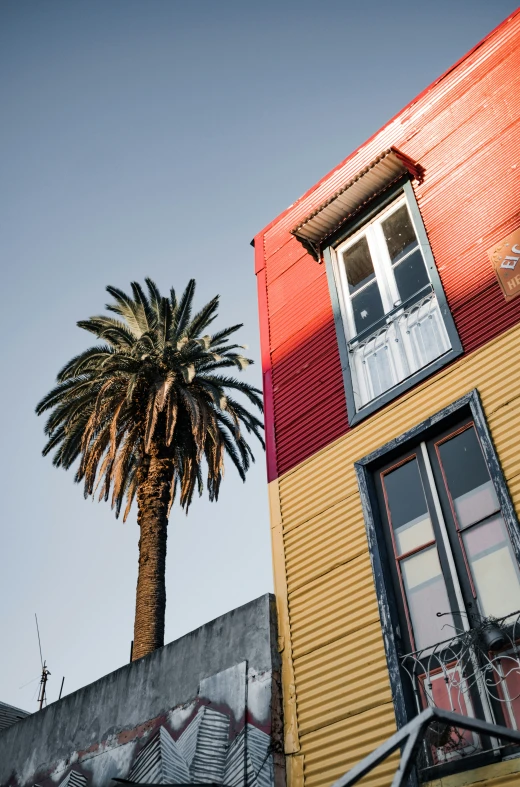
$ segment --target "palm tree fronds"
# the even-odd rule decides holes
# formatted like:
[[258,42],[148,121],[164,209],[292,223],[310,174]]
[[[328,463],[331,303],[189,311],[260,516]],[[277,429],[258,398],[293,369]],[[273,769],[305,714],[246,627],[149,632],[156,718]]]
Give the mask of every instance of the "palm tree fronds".
[[77,325],[99,339],[98,343],[72,358],[58,373],[56,384],[36,406],[37,414],[49,413],[45,426],[47,438],[42,454],[53,454],[53,464],[67,469],[79,460],[74,480],[83,484],[85,497],[92,496],[99,490],[100,499],[110,500],[116,515],[126,520],[141,483],[148,477],[151,458],[157,456],[167,459],[171,468],[171,486],[169,506],[177,499],[187,511],[196,490],[200,496],[206,490],[211,501],[217,499],[224,471],[224,456],[234,465],[243,481],[254,456],[244,436],[252,433],[263,446],[262,421],[236,397],[241,397],[262,412],[261,390],[222,371],[227,368],[244,369],[253,362],[242,354],[243,346],[229,343],[229,337],[243,326],[237,324],[210,334],[207,329],[217,316],[219,297],[213,298],[192,316],[196,281],[190,280],[179,299],[172,288],[169,298],[163,297],[154,280],[146,277],[144,289],[138,282],[131,283],[131,295],[111,285],[106,288],[113,300],[107,307],[108,313],[79,321]]
[[192,303],[195,291],[196,284],[194,279],[191,279],[188,284],[180,300],[177,308],[174,313],[174,318],[172,327],[177,338],[182,337],[190,321],[191,315]]

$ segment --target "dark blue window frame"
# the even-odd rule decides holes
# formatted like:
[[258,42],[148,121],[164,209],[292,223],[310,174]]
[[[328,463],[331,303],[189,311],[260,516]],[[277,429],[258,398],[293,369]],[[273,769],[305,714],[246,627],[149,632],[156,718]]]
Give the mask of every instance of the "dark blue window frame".
[[[387,551],[383,519],[379,510],[374,477],[379,467],[407,452],[413,446],[448,428],[466,416],[471,416],[498,499],[503,517],[516,557],[520,564],[520,529],[517,516],[487,423],[478,390],[473,389],[450,405],[388,443],[354,463],[361,500],[378,605],[397,727],[401,728],[417,714],[402,678],[399,656],[403,655],[399,613],[390,568],[390,558]],[[482,755],[457,762],[451,770],[463,770],[498,761],[500,757],[491,758]],[[446,772],[450,769],[440,765],[438,770]]]

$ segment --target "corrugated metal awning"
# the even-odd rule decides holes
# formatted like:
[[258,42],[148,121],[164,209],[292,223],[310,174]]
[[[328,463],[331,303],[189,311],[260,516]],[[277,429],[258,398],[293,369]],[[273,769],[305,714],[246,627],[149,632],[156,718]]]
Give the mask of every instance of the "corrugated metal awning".
[[315,247],[320,247],[324,239],[335,231],[354,213],[367,202],[377,196],[391,184],[407,173],[411,174],[414,178],[421,179],[424,170],[420,165],[392,146],[383,152],[353,178],[341,187],[338,191],[291,231],[295,236]]

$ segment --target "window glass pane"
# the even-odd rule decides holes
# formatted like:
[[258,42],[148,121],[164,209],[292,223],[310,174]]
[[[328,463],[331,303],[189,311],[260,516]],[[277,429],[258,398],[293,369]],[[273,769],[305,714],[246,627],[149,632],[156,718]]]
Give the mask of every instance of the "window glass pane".
[[[504,676],[503,682],[505,685],[509,699],[505,704],[509,713],[505,712],[506,726],[520,729],[520,674],[518,667],[517,654],[513,651],[501,658],[500,660],[501,669]],[[502,690],[502,696],[506,693]]]
[[455,499],[454,502],[457,518],[462,528],[467,526],[495,512],[499,507],[493,482],[489,481]]
[[362,350],[363,363],[368,373],[367,378],[368,386],[371,391],[371,398],[375,398],[394,385],[396,381],[390,353],[388,351],[388,342],[380,337],[368,343]]
[[417,250],[400,263],[394,267],[394,272],[399,293],[402,301],[406,300],[416,293],[428,284],[429,280],[421,251]]
[[[400,562],[413,631],[416,649],[419,650],[452,637],[455,632],[448,596],[438,557],[437,548],[433,546]],[[436,617],[438,613],[450,613],[441,617]]]
[[408,336],[412,352],[412,357],[409,361],[411,373],[427,365],[448,351],[451,346],[436,299],[431,296],[426,300],[422,299],[416,303],[415,307],[410,307],[403,312],[396,322],[404,344]]
[[357,333],[370,326],[384,315],[384,310],[378,286],[375,280],[355,295],[351,299],[356,329]]
[[510,613],[520,609],[520,577],[518,564],[514,555],[505,525],[500,515],[490,521],[472,528],[463,533],[463,539],[477,593],[484,616],[504,617]]
[[408,211],[406,203],[390,215],[387,219],[382,222],[382,228],[390,256],[392,262],[396,262],[403,257],[417,245],[417,239],[415,233]]
[[[466,716],[475,716],[468,684],[459,666],[457,665],[451,668],[445,668],[433,673],[429,671],[427,675],[420,679],[422,692],[430,705]],[[441,762],[458,758],[466,750],[469,754],[474,753],[474,748],[481,748],[480,741],[476,734],[458,727],[451,732],[449,745],[441,748],[433,747],[434,762]]]
[[417,459],[414,458],[387,474],[383,478],[398,555],[404,554],[434,540],[434,535],[418,466]]
[[455,509],[459,526],[463,528],[490,515],[499,509],[498,502],[474,427],[470,427],[458,435],[441,444],[438,448],[441,462]]
[[375,278],[375,274],[367,240],[364,236],[343,253],[343,257],[349,289],[349,293],[352,294]]

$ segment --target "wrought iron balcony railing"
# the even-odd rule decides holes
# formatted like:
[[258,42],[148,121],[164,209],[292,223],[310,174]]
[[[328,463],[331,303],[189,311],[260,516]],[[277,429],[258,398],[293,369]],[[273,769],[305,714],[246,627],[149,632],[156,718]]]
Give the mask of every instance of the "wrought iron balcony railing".
[[428,284],[407,299],[399,303],[382,317],[362,330],[348,342],[350,362],[356,381],[356,393],[359,407],[364,405],[434,361],[450,350],[451,346],[437,298],[432,286]]
[[391,787],[416,787],[417,781],[412,771],[428,738],[428,733],[433,729],[435,735],[440,728],[459,728],[479,735],[492,737],[505,743],[510,743],[520,746],[520,732],[476,719],[470,718],[436,708],[428,708],[407,724],[335,782],[331,787],[351,787],[373,771],[397,750],[401,749],[401,757],[391,783]]
[[[466,631],[457,631],[451,638],[425,649],[407,654],[401,658],[402,667],[409,680],[413,691],[418,713],[431,706],[473,718],[481,718],[490,723],[497,723],[513,729],[520,729],[520,611],[500,619],[482,619]],[[474,733],[453,729],[445,741],[431,741],[433,764],[445,762],[482,751],[485,747],[481,737]],[[487,742],[488,747],[495,744]]]
[[373,341],[378,335],[387,331],[389,326],[397,320],[401,321],[405,319],[421,308],[424,303],[435,300],[435,294],[432,285],[428,284],[415,293],[406,300],[398,303],[394,308],[382,317],[365,328],[361,331],[348,342],[349,349],[352,350],[363,344]]

